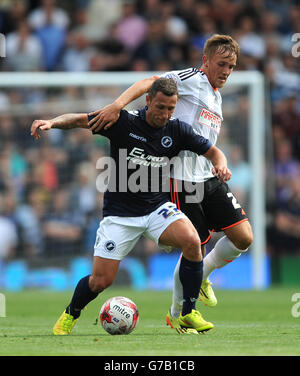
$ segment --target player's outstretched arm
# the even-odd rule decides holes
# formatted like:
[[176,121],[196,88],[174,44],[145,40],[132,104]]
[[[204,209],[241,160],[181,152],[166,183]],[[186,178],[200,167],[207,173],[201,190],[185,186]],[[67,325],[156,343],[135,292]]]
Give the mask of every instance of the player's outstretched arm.
[[118,120],[121,110],[127,105],[144,94],[147,93],[153,83],[157,77],[153,77],[138,81],[131,86],[120,95],[113,103],[108,105],[103,108],[90,113],[89,115],[94,117],[90,120],[89,125],[92,131],[96,131],[97,132],[104,127],[105,130],[109,128]]
[[213,167],[212,171],[213,175],[217,177],[220,181],[227,182],[225,181],[231,180],[230,179],[232,175],[231,171],[228,169],[227,164],[227,159],[223,152],[218,148],[214,146],[212,146],[204,155],[205,157],[211,161],[214,167]]
[[31,134],[35,139],[39,139],[40,137],[39,131],[45,131],[49,130],[53,128],[62,129],[64,130],[76,128],[89,128],[88,123],[88,115],[85,113],[78,114],[74,114],[70,113],[71,114],[64,114],[50,120],[36,120],[32,123],[31,130]]

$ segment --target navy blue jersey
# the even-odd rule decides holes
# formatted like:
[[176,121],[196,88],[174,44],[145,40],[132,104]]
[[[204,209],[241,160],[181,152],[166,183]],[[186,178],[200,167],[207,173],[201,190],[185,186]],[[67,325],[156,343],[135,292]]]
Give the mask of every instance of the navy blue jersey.
[[138,111],[128,112],[122,109],[118,121],[107,130],[101,130],[95,133],[110,138],[110,156],[116,162],[111,170],[110,182],[104,196],[103,216],[142,216],[150,213],[166,202],[170,200],[169,193],[170,180],[169,176],[170,168],[174,159],[181,150],[189,150],[200,155],[206,153],[212,145],[207,139],[196,133],[190,125],[176,119],[169,120],[163,128],[153,128],[145,121],[146,109]]

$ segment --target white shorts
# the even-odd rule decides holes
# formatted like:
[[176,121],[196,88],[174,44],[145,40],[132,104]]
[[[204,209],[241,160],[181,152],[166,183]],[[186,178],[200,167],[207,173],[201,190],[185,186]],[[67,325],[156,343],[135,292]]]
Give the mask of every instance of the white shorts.
[[184,218],[187,218],[185,214],[178,209],[177,209],[176,205],[170,202],[166,202],[153,212],[147,215],[139,217],[129,217],[109,216],[104,218],[100,223],[97,233],[94,249],[94,256],[99,256],[103,258],[118,260],[122,260],[133,248],[142,235],[152,240],[158,245],[167,251],[171,251],[172,247],[159,244],[159,239],[164,230],[172,223],[177,220]]

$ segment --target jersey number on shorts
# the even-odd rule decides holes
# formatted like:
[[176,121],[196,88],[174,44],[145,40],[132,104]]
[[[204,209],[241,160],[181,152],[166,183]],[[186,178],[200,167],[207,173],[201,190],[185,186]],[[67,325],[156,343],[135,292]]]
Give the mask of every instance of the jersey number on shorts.
[[230,199],[231,197],[233,207],[236,209],[242,208],[241,207],[241,206],[237,201],[237,200],[233,195],[231,192],[229,193],[227,193],[227,195]]
[[173,206],[174,205],[170,205],[170,206],[167,207],[169,208],[164,208],[158,212],[159,216],[161,213],[166,220],[169,216],[176,215],[180,213],[180,212],[178,208]]

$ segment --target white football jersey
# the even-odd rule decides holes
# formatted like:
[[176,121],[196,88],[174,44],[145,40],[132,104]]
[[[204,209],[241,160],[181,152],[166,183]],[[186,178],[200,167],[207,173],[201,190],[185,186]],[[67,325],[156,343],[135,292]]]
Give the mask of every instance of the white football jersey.
[[[178,101],[173,117],[177,118],[191,125],[195,131],[209,140],[215,146],[221,128],[222,116],[222,99],[219,91],[211,86],[205,73],[195,68],[189,68],[189,69],[173,71],[165,73],[160,76],[174,79],[177,84],[179,94]],[[211,171],[213,167],[212,163],[204,157],[189,151],[183,151],[179,153],[180,159],[180,163],[176,163],[171,174],[173,178],[187,181],[200,182],[205,181],[213,176]]]

